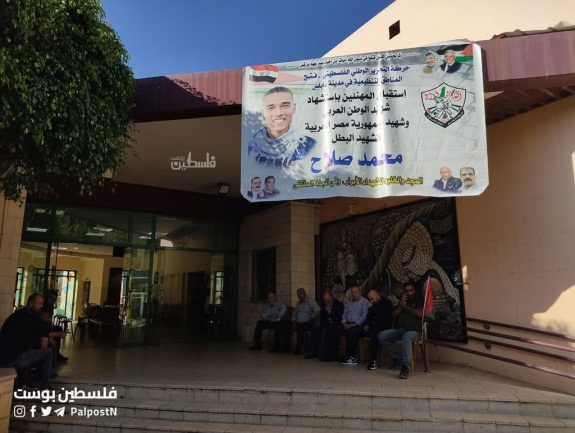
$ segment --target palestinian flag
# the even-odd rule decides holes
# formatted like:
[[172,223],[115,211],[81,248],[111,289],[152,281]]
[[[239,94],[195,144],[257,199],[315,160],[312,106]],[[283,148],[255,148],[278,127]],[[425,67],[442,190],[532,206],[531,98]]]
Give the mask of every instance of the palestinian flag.
[[278,73],[278,67],[274,65],[260,65],[256,66],[250,66],[249,78],[251,82],[262,82],[273,83],[277,79]]
[[433,299],[433,291],[430,277],[429,276],[425,286],[425,297],[423,313],[423,318],[428,319],[435,320],[435,315]]
[[444,46],[437,50],[437,54],[443,57],[443,56],[447,50],[451,50],[455,51],[456,61],[462,63],[468,62],[473,60],[473,48],[472,44],[461,44],[455,45]]
[[472,60],[473,58],[473,48],[471,44],[469,44],[462,50],[458,53],[456,53],[456,60],[460,62],[467,62]]

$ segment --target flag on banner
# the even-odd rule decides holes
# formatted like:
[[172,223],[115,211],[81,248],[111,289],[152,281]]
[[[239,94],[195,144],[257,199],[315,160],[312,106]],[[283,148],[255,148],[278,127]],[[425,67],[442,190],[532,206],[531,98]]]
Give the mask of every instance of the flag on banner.
[[457,55],[456,59],[461,62],[467,62],[473,60],[473,48],[471,44],[465,47],[461,52],[457,53]]
[[435,319],[435,315],[433,299],[433,291],[430,277],[428,277],[425,288],[425,295],[424,308],[423,315],[424,319],[427,318],[434,320]]
[[279,68],[275,65],[259,65],[255,66],[250,66],[250,75],[249,80],[255,82],[262,82],[273,83],[277,79]]

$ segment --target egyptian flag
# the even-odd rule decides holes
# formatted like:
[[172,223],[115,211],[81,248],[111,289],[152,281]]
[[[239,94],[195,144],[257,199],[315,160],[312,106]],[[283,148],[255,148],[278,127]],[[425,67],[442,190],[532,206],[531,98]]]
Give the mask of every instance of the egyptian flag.
[[262,82],[273,83],[277,79],[278,73],[278,67],[274,65],[259,65],[257,66],[250,66],[250,72],[249,79],[253,82]]
[[424,319],[428,319],[435,320],[435,315],[433,299],[433,291],[430,277],[429,276],[425,286],[425,299],[424,304],[423,315]]

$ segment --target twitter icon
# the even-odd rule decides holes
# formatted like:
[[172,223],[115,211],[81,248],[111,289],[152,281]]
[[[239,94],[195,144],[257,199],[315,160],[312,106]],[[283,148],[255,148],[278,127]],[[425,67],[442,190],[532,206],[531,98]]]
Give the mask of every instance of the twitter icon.
[[49,406],[45,408],[43,407],[39,408],[41,409],[41,413],[43,417],[49,416],[51,413],[51,406]]

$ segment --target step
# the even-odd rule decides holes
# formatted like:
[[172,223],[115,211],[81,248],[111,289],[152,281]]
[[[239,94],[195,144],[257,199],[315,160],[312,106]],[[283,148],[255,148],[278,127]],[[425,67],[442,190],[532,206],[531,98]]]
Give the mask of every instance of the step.
[[[563,418],[575,418],[575,396],[553,393],[517,395],[494,393],[490,394],[482,392],[461,394],[453,392],[423,392],[417,393],[412,390],[367,389],[361,391],[334,389],[293,389],[246,387],[212,386],[121,385],[85,383],[53,384],[56,389],[64,388],[68,390],[75,387],[86,392],[101,391],[105,386],[109,390],[114,387],[118,396],[118,401],[124,400],[129,401],[203,403],[235,404],[239,403],[263,406],[268,405],[284,406],[293,405],[320,405],[360,407],[374,409],[436,411],[452,411],[478,413],[492,413],[514,415],[528,415]],[[93,404],[99,404],[97,399]]]
[[[488,393],[422,392],[377,389],[355,390],[329,389],[290,389],[199,385],[195,386],[181,386],[134,384],[59,383],[54,385],[57,391],[65,390],[51,402],[31,401],[13,399],[13,405],[24,405],[28,412],[28,417],[17,419],[12,416],[11,432],[38,432],[74,433],[85,431],[104,433],[170,431],[254,431],[261,432],[292,431],[287,428],[301,428],[300,432],[307,432],[342,429],[347,432],[362,430],[465,433],[474,432],[505,432],[522,433],[575,431],[575,397],[551,392],[514,394]],[[114,408],[115,412],[109,416],[95,416],[88,418],[82,414],[70,415],[71,407],[92,410]],[[65,408],[66,416],[40,416],[40,407]],[[29,415],[29,410],[35,404],[37,412],[33,419]],[[117,394],[117,398],[109,398],[112,388]],[[98,399],[86,393],[100,392]],[[68,393],[75,389],[80,390],[75,396]],[[75,402],[67,402],[67,398],[75,398]]]
[[355,416],[347,414],[343,416],[329,413],[313,415],[303,414],[293,417],[270,415],[266,416],[262,415],[260,423],[238,422],[232,419],[223,421],[216,417],[212,420],[164,420],[135,417],[93,417],[89,419],[66,415],[62,417],[51,416],[32,419],[28,417],[12,421],[10,425],[10,433],[37,432],[62,433],[126,432],[136,433],[168,431],[177,432],[274,432],[327,432],[334,433],[339,431],[352,432],[364,431],[409,432],[436,432],[467,433],[484,432],[542,433],[575,431],[575,420],[544,417],[512,415],[495,415],[449,412],[382,411],[369,416],[365,413],[359,413]]

